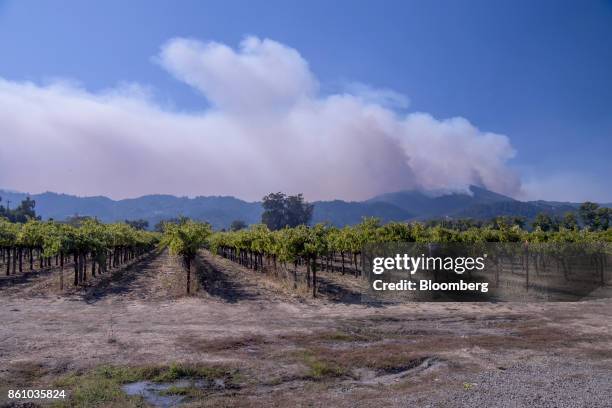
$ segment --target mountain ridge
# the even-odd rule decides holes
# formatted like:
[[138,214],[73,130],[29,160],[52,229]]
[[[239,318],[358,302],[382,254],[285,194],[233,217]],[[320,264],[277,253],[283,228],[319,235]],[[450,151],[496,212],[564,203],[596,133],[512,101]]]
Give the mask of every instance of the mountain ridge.
[[[383,194],[364,201],[347,201],[341,200],[315,201],[312,223],[327,222],[340,226],[358,223],[364,216],[379,217],[383,222],[421,220],[436,218],[463,218],[486,219],[501,215],[523,216],[531,220],[538,212],[547,212],[553,215],[560,215],[567,211],[575,210],[579,204],[539,200],[535,201],[521,201],[475,186],[470,186],[470,192],[431,193],[427,191],[409,190]],[[75,215],[96,217],[105,223],[131,219],[147,219],[151,227],[161,220],[183,216],[210,222],[216,228],[228,228],[233,220],[239,219],[251,224],[260,222],[262,210],[260,201],[250,202],[231,196],[213,196],[179,197],[167,194],[151,194],[139,197],[116,200],[103,196],[81,197],[63,193],[46,192],[38,194],[30,194],[0,189],[1,205],[5,205],[9,199],[13,208],[28,195],[36,201],[36,211],[44,219],[64,220]]]

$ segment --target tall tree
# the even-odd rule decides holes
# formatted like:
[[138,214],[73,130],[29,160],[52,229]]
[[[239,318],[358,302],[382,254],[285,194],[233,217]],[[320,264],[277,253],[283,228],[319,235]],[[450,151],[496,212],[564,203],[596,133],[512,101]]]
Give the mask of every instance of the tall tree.
[[283,193],[279,192],[269,194],[263,198],[262,204],[264,211],[262,214],[262,223],[266,224],[270,230],[277,230],[287,226],[291,227],[295,227],[299,225],[306,225],[311,221],[313,210],[313,205],[305,201],[302,194],[291,196],[287,196]]
[[282,228],[287,225],[286,222],[286,213],[285,209],[286,195],[280,192],[276,193],[271,193],[263,197],[262,205],[264,210],[262,214],[262,223],[266,224],[270,230],[277,230]]
[[562,224],[564,228],[568,229],[572,229],[572,230],[578,227],[578,223],[576,215],[574,212],[566,212],[564,215]]
[[557,231],[559,228],[559,222],[557,218],[550,215],[544,212],[537,214],[532,225],[534,229],[539,227],[543,231],[547,232],[548,231]]
[[601,208],[598,208],[596,213],[597,219],[597,224],[598,228],[605,231],[609,228],[612,216],[612,209],[604,207],[599,207]]
[[312,204],[305,202],[302,193],[294,196],[288,196],[286,199],[286,212],[287,224],[291,227],[295,227],[299,225],[308,225],[312,217],[314,207]]
[[584,225],[592,230],[596,230],[598,227],[598,218],[597,213],[599,205],[595,203],[586,201],[579,208],[579,214],[582,221]]
[[36,220],[41,218],[37,217],[35,211],[35,200],[31,199],[30,197],[26,197],[16,208],[12,209],[6,207],[0,206],[0,217],[6,217],[10,222],[24,223],[31,219]]

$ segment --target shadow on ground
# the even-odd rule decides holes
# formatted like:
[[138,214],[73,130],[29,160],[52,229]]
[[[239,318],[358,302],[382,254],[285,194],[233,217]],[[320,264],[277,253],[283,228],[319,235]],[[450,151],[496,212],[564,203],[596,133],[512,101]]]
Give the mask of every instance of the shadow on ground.
[[153,252],[140,260],[136,260],[133,264],[116,271],[108,272],[99,276],[99,280],[85,290],[81,295],[81,299],[87,303],[94,303],[110,296],[122,295],[137,291],[146,292],[146,280],[138,280],[140,274],[151,268],[154,261],[159,254]]
[[230,276],[221,268],[213,265],[199,256],[196,260],[196,277],[201,288],[210,295],[221,299],[230,303],[235,303],[244,300],[256,300],[260,295],[256,288],[252,287],[246,287],[246,283],[239,282]]

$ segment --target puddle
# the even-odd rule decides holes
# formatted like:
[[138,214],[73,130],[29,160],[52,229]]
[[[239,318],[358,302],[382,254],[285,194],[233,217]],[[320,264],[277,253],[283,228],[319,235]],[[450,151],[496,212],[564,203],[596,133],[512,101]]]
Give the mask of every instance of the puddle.
[[172,387],[181,388],[192,387],[204,389],[205,388],[211,388],[222,389],[226,387],[223,379],[217,379],[213,381],[184,379],[168,383],[158,383],[150,381],[142,381],[126,384],[122,386],[122,390],[129,396],[142,396],[147,403],[155,407],[166,408],[178,405],[186,401],[187,396],[183,395],[166,395],[163,393]]

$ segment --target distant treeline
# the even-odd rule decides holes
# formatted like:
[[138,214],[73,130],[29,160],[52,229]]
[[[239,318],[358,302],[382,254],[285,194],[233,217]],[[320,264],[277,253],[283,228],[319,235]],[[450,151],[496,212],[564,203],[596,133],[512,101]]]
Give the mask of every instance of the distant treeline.
[[477,220],[469,218],[450,219],[434,219],[424,222],[428,226],[441,226],[447,228],[461,231],[465,231],[471,228],[492,228],[496,229],[505,228],[516,226],[521,229],[540,230],[545,232],[554,231],[559,231],[562,229],[576,229],[585,228],[591,231],[605,231],[610,228],[612,221],[612,208],[601,207],[597,204],[592,202],[585,202],[575,211],[566,212],[562,217],[557,215],[552,215],[546,212],[542,212],[536,215],[532,222],[528,224],[527,218],[520,216],[501,216],[495,217],[487,221]]
[[7,205],[1,205],[2,199],[0,196],[0,218],[4,218],[11,222],[24,223],[30,219],[40,219],[40,217],[37,217],[34,209],[35,207],[35,201],[28,197],[13,209],[10,208],[10,201],[5,203]]
[[[433,219],[423,222],[426,227],[440,226],[451,230],[464,231],[474,228],[507,229],[515,226],[523,230],[540,230],[545,232],[586,228],[591,231],[605,231],[610,228],[612,216],[612,209],[600,206],[592,202],[585,202],[575,211],[566,212],[562,217],[544,212],[537,214],[533,221],[528,224],[527,218],[520,216],[498,216],[486,221],[469,218],[455,218]],[[304,201],[302,194],[288,196],[280,192],[270,194],[264,197],[262,203],[264,210],[261,220],[270,230],[276,230],[286,227],[295,227],[299,225],[309,225],[312,219],[313,205]],[[248,227],[243,220],[235,220],[229,229],[235,231]]]
[[[561,216],[547,212],[541,212],[531,219],[521,216],[502,215],[486,220],[471,218],[457,218],[449,217],[426,220],[422,222],[426,227],[440,226],[447,229],[459,231],[466,231],[473,228],[504,229],[510,228],[515,226],[523,230],[551,232],[563,230],[586,229],[590,231],[605,231],[609,229],[612,223],[612,209],[600,206],[593,202],[585,202],[578,207],[576,211],[569,211]],[[295,227],[301,225],[311,225],[314,205],[305,201],[302,194],[291,195],[279,192],[266,195],[262,200],[263,211],[260,222],[273,231],[288,227]],[[0,218],[4,218],[11,222],[23,223],[30,219],[40,219],[35,210],[36,201],[28,197],[11,209],[8,201],[4,206],[0,196]],[[189,218],[181,216],[156,222],[152,229],[158,232],[162,232],[166,223],[179,224],[184,222]],[[146,230],[151,227],[147,219],[127,219],[123,221],[136,230]],[[62,222],[70,225],[77,226],[88,220],[97,218],[78,214],[68,218]],[[236,231],[247,228],[249,224],[245,220],[235,219],[231,224],[229,230]]]

